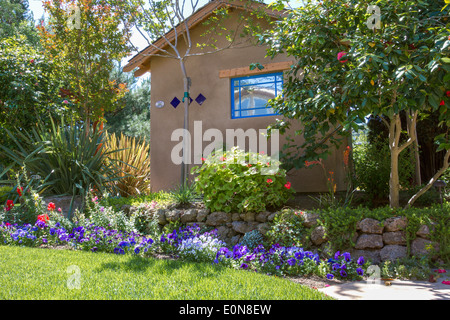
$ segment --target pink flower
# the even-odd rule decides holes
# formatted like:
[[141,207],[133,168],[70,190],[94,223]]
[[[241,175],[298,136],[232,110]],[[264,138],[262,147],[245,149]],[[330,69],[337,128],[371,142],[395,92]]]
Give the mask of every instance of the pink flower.
[[63,103],[65,104],[69,104],[68,100],[64,100]]
[[339,62],[344,63],[348,61],[346,58],[346,60],[342,60],[340,59],[348,53],[345,52],[339,52],[337,56],[338,61],[341,61]]
[[225,161],[226,159],[226,157],[222,157],[221,156],[220,161]]
[[286,187],[284,188],[290,189],[291,188],[291,184],[292,183],[288,182],[284,185]]
[[444,281],[446,280],[442,281],[442,284],[449,285],[450,285],[450,281]]
[[201,160],[202,162],[206,161],[206,159],[202,157]]
[[444,269],[437,269],[439,270],[435,270],[435,272],[440,273],[446,273],[446,270]]
[[62,209],[60,208],[57,209],[58,212],[62,212]]
[[36,61],[33,59],[31,59],[30,62],[32,64]]

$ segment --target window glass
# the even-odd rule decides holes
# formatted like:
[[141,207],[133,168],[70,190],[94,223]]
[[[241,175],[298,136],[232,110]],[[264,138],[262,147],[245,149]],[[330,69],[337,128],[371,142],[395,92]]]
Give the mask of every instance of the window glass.
[[232,118],[236,118],[260,116],[275,115],[275,111],[267,106],[268,101],[275,98],[282,93],[283,81],[282,73],[252,76],[232,79],[231,83],[232,85]]

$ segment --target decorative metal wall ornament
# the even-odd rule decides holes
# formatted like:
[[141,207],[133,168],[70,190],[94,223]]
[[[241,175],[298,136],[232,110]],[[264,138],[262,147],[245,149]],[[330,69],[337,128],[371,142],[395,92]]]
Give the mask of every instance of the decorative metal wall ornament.
[[169,103],[175,108],[177,108],[177,107],[180,103],[181,102],[177,97],[173,97],[175,98]]
[[156,108],[161,109],[159,108],[163,108],[165,104],[164,101],[157,101],[155,104]]
[[200,106],[203,104],[206,99],[206,97],[205,97],[200,93],[195,100]]

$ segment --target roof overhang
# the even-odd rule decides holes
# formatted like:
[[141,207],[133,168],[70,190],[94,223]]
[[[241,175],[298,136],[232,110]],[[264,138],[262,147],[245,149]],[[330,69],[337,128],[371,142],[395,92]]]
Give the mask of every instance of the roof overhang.
[[[225,7],[240,9],[250,11],[263,10],[271,17],[279,18],[282,14],[269,8],[266,4],[257,2],[242,0],[213,0],[206,4],[191,15],[187,20],[187,27],[190,29],[204,21],[216,11]],[[173,42],[176,37],[181,35],[185,27],[185,23],[180,23],[180,24],[160,38],[131,58],[128,63],[124,66],[123,71],[128,72],[132,71],[138,68],[135,72],[133,76],[138,77],[150,71],[150,61],[152,57],[160,53],[160,50],[166,48],[168,45],[167,41]]]

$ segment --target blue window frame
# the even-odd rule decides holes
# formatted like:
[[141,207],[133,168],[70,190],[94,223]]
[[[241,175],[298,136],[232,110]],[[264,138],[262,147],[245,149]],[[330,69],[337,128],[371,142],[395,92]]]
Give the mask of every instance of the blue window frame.
[[232,119],[251,117],[256,117],[273,115],[277,115],[274,109],[267,106],[268,100],[276,97],[282,93],[283,81],[283,72],[275,73],[242,77],[231,79],[231,115]]

